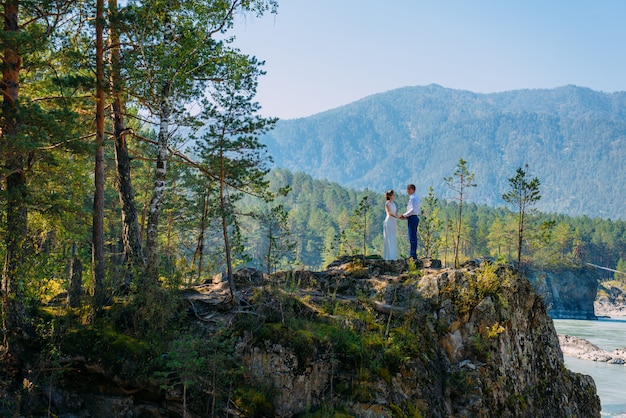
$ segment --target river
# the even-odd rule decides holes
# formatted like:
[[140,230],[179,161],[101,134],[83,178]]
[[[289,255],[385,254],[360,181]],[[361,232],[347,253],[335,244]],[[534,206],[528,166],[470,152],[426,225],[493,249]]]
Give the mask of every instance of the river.
[[[598,393],[600,397],[602,406],[602,417],[626,418],[626,393],[624,389],[626,385],[626,366],[583,360],[566,356],[565,361],[566,365],[570,370],[592,376],[596,384]],[[571,335],[583,338],[609,352],[615,349],[626,347],[626,317],[617,319],[601,319],[597,321],[573,320],[553,320],[557,333]]]

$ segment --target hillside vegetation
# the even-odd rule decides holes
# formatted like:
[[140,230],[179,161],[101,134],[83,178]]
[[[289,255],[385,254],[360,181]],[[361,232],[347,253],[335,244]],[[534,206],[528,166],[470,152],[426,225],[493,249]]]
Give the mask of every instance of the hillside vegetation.
[[478,186],[472,196],[474,202],[496,206],[502,204],[501,195],[506,188],[507,180],[517,167],[528,165],[530,171],[542,180],[544,196],[538,207],[543,211],[595,217],[626,218],[621,197],[626,193],[626,166],[622,163],[626,158],[626,93],[605,93],[570,85],[549,90],[522,90],[490,94],[480,94],[430,85],[403,88],[371,96],[350,104],[305,118],[278,122],[276,129],[263,138],[274,158],[276,166],[306,172],[314,177],[356,188],[368,188],[382,192],[388,188],[402,189],[409,181],[416,184],[419,195],[425,195],[429,187],[443,189],[443,177],[450,174],[459,158],[467,160],[475,173]]
[[[367,196],[369,205],[367,244],[368,254],[383,254],[382,224],[384,217],[384,195],[370,190],[356,190],[343,187],[338,183],[315,179],[301,172],[295,173],[282,169],[275,169],[269,175],[271,187],[276,190],[289,185],[292,191],[286,196],[277,197],[269,206],[281,205],[288,214],[285,224],[295,245],[294,251],[282,258],[279,267],[286,268],[297,264],[320,270],[337,257],[344,254],[362,253],[350,219],[361,200]],[[538,268],[564,267],[589,263],[623,270],[626,257],[626,221],[538,212],[529,218],[529,234],[524,244],[524,260]],[[502,257],[510,261],[516,258],[515,240],[516,226],[515,214],[506,208],[466,203],[464,207],[460,250],[462,258]],[[439,230],[431,233],[431,254],[426,254],[424,245],[427,221],[423,217],[419,231],[422,240],[417,249],[421,257],[428,255],[440,258],[445,265],[451,265],[454,239],[450,225],[457,215],[459,205],[453,200],[438,199],[437,205],[429,205],[426,195],[422,195],[422,209],[441,223]],[[251,264],[265,270],[267,266],[262,257],[267,248],[267,225],[254,218],[242,219],[242,229],[246,242],[245,248]],[[408,256],[408,243],[405,223],[398,222],[398,251],[401,256]],[[243,212],[263,212],[268,206],[256,200],[248,199],[243,202]],[[396,202],[401,210],[406,204],[407,194],[400,188]],[[613,272],[596,270],[598,278],[613,278]],[[535,227],[549,222],[552,226],[547,232]],[[435,196],[444,193],[445,188],[433,191]],[[550,199],[549,193],[542,191],[544,200]]]

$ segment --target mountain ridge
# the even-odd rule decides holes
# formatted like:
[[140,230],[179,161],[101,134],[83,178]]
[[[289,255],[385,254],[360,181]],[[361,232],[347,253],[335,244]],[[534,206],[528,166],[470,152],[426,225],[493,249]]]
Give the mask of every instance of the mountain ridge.
[[471,201],[498,206],[503,205],[501,197],[517,167],[527,167],[530,175],[539,177],[542,182],[542,199],[539,206],[542,211],[625,219],[622,204],[612,197],[623,195],[626,172],[623,162],[626,157],[626,92],[605,93],[571,85],[550,89],[527,89],[496,93],[476,93],[465,90],[455,90],[432,84],[427,86],[405,87],[369,96],[346,105],[303,118],[280,121],[275,130],[263,138],[277,166],[327,179],[349,187],[374,189],[380,191],[391,188],[403,189],[406,183],[416,183],[419,195],[425,195],[430,185],[438,195],[448,198],[453,197],[445,187],[443,177],[451,175],[460,157],[465,159],[476,176],[477,187],[468,196]]

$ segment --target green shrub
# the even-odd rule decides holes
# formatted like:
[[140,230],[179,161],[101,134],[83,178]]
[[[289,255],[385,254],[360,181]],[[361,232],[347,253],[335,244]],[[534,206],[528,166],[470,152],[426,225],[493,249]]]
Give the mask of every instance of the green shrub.
[[272,392],[270,387],[266,385],[259,385],[254,387],[242,387],[236,390],[234,399],[234,403],[242,418],[271,417],[276,415],[272,401]]

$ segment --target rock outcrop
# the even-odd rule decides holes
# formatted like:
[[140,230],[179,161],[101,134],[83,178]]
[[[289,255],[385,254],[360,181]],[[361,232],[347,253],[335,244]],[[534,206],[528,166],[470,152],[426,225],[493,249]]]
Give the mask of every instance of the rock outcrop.
[[527,277],[540,295],[544,298],[549,315],[555,319],[597,319],[594,307],[598,287],[599,275],[596,270],[588,267],[567,268],[538,270],[531,270],[527,273]]
[[583,338],[564,334],[558,336],[560,345],[564,355],[570,356],[585,360],[589,360],[599,362],[605,362],[611,364],[626,365],[626,348],[621,348],[608,352],[602,349]]
[[626,293],[623,289],[623,283],[618,287],[609,282],[610,283],[600,283],[598,293],[594,306],[595,312],[597,316],[606,317],[626,317]]
[[[387,275],[398,266],[368,260],[366,270],[356,269],[350,264],[336,265],[326,273],[296,277],[301,286],[299,294],[315,312],[315,295],[307,290],[312,283],[334,293],[346,310],[375,312],[374,323],[381,325],[381,350],[378,356],[369,357],[362,353],[361,361],[379,361],[377,365],[359,363],[345,352],[341,342],[313,336],[307,340],[306,356],[297,350],[303,347],[277,335],[251,343],[245,351],[244,362],[250,379],[271,382],[276,389],[276,415],[285,417],[331,405],[355,416],[374,417],[409,416],[414,413],[432,417],[551,416],[587,417],[599,416],[600,404],[591,377],[573,373],[565,368],[558,338],[541,298],[536,295],[528,281],[503,267],[467,268],[460,270],[425,270],[421,277],[405,274],[397,276]],[[336,316],[333,320],[347,322],[346,331],[357,329],[366,336],[373,325]],[[396,339],[401,357],[385,361],[386,347],[393,348],[383,339]]]

